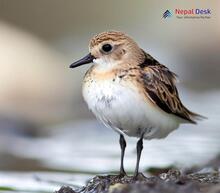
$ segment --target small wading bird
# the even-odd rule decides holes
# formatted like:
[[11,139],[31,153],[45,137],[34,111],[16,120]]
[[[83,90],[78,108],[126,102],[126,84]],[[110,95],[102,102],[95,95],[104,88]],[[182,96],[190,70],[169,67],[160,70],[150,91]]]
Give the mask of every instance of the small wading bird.
[[121,159],[120,176],[126,176],[123,163],[126,144],[124,134],[139,138],[137,145],[137,159],[134,177],[138,177],[139,171],[139,165],[141,154],[143,147],[143,139],[163,138],[173,131],[178,128],[181,123],[196,123],[195,119],[202,118],[201,116],[188,110],[182,103],[178,95],[177,89],[175,85],[176,75],[163,65],[161,64],[150,55],[141,49],[133,39],[121,32],[113,31],[99,33],[91,39],[89,46],[90,53],[86,56],[70,65],[70,69],[89,63],[94,63],[85,75],[83,83],[83,96],[89,108],[95,115],[102,122],[108,127],[112,128],[120,134]]

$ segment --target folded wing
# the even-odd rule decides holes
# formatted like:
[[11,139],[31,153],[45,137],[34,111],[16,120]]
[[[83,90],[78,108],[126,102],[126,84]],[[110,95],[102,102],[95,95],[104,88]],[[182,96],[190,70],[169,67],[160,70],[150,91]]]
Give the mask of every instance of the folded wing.
[[144,63],[140,65],[142,69],[141,71],[141,75],[147,97],[155,104],[161,109],[167,113],[176,115],[177,116],[185,120],[187,121],[185,122],[196,123],[197,118],[198,119],[203,118],[203,117],[187,109],[182,103],[179,97],[177,89],[175,85],[176,81],[176,74],[172,72],[166,67],[158,62],[150,56],[151,55],[146,54],[146,59]]

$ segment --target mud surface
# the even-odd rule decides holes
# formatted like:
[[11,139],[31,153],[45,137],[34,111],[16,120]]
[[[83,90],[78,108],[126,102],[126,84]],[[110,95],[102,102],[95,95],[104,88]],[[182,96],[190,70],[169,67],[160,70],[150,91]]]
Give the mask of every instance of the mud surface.
[[[220,176],[219,169],[214,168],[210,169],[211,168],[206,168],[197,172],[186,174],[182,173],[178,170],[172,169],[165,173],[162,173],[157,176],[145,177],[142,173],[136,178],[129,176],[108,175],[104,176],[97,176],[88,182],[86,186],[74,191],[71,187],[63,187],[55,193],[147,193],[189,193],[187,192],[194,193],[220,193]],[[204,171],[209,169],[209,172]]]

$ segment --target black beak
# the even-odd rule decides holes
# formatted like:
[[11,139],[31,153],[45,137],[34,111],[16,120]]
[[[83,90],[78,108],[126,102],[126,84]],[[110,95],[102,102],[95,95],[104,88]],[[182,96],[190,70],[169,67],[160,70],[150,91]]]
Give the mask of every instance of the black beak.
[[91,63],[94,61],[92,60],[96,58],[90,54],[92,53],[90,53],[81,59],[75,62],[70,65],[70,68],[74,68],[85,64]]

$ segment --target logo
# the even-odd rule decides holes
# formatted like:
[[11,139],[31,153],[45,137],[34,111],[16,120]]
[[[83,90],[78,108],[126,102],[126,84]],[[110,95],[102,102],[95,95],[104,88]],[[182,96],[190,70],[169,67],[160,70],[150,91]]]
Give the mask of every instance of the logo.
[[170,18],[172,15],[171,11],[167,10],[163,13],[163,18],[165,19],[166,18]]
[[210,19],[212,14],[212,10],[208,8],[203,9],[197,8],[192,8],[186,9],[176,8],[172,10],[166,10],[163,14],[162,18],[166,19],[167,18],[173,17],[173,16],[178,19]]
[[200,9],[196,8],[198,9],[175,9],[175,14],[178,15],[211,15],[211,9]]

